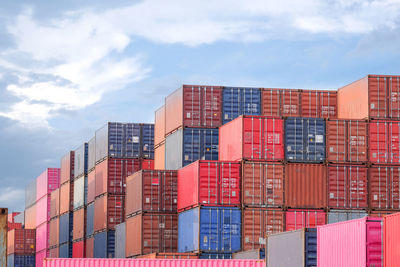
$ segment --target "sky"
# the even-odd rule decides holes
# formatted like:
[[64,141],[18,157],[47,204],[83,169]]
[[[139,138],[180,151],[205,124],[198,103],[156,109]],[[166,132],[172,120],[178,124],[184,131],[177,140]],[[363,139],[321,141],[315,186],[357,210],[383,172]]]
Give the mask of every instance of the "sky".
[[154,122],[154,110],[163,105],[164,97],[183,84],[199,84],[233,86],[321,89],[336,89],[369,74],[400,74],[400,0],[369,1],[365,0],[286,0],[276,1],[254,0],[209,0],[195,1],[179,0],[119,1],[95,0],[78,1],[20,0],[16,1],[4,1],[0,7],[0,178],[1,184],[0,205],[14,211],[24,209],[24,187],[48,167],[59,167],[61,157],[90,139],[96,130],[109,121],[132,122]]

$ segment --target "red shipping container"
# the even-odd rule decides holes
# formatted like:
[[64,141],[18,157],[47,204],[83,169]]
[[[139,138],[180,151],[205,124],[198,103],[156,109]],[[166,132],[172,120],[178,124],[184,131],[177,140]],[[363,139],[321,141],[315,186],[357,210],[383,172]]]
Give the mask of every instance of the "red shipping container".
[[181,210],[201,205],[216,205],[233,206],[240,205],[240,186],[241,178],[240,163],[230,162],[200,160],[178,170],[178,210]]
[[156,110],[155,112],[155,116],[154,135],[154,142],[155,146],[159,145],[161,143],[165,140],[165,119],[166,121],[165,114],[165,105],[163,105],[163,106]]
[[396,213],[397,211],[391,210],[393,211],[387,210],[371,210],[368,215],[368,216],[373,217],[379,217],[383,218],[388,215]]
[[[177,252],[178,234],[178,214],[147,213],[143,213],[135,216],[131,217],[126,220],[126,257],[148,254],[156,252]],[[129,238],[133,236],[137,238]]]
[[143,159],[141,163],[141,169],[144,170],[154,170],[154,160],[152,159]]
[[243,162],[242,179],[242,203],[244,206],[273,207],[282,207],[284,204],[284,165],[279,163],[265,163],[250,161]]
[[35,236],[35,230],[31,229],[14,229],[10,231],[9,230],[7,237],[8,241],[7,242],[7,255],[13,254],[20,255],[30,255],[35,253],[35,243],[36,245]]
[[48,243],[49,237],[49,226],[47,222],[37,227],[36,232],[36,252],[39,252],[48,248],[49,247]]
[[368,209],[368,168],[361,166],[349,165],[330,165],[328,168],[328,208],[349,209]]
[[320,210],[302,210],[298,209],[296,210],[288,210],[286,213],[286,224],[285,231],[291,231],[300,229],[305,228],[310,228],[325,224],[326,222],[326,214],[324,211]]
[[370,208],[378,210],[383,210],[387,209],[400,210],[400,167],[382,166],[374,166],[369,169],[369,186],[370,204]]
[[90,237],[92,238],[87,238],[85,241],[85,252],[86,258],[93,258],[94,250],[94,237]]
[[87,203],[90,203],[94,201],[95,197],[95,191],[96,187],[95,186],[95,180],[96,178],[95,173],[95,169],[92,170],[92,171],[88,173],[88,182],[87,199]]
[[47,168],[36,180],[36,200],[40,199],[44,196],[49,194],[56,189],[59,188],[60,182],[60,169],[58,168]]
[[304,117],[327,118],[337,118],[337,91],[312,90],[301,90],[301,116]]
[[282,119],[270,118],[263,116],[241,116],[219,128],[219,160],[233,161],[245,159],[254,160],[261,160],[280,161],[284,159],[284,145],[283,140],[284,124]]
[[125,159],[109,158],[99,163],[95,168],[95,175],[96,179],[95,184],[95,197],[99,196],[105,193],[114,194],[121,194],[125,193],[126,177],[140,170],[141,166],[140,159]]
[[290,163],[285,166],[285,203],[286,207],[295,208],[326,208],[327,204],[326,166],[321,164],[312,164]]
[[7,230],[9,231],[15,229],[21,229],[22,227],[22,223],[18,223],[8,222],[7,226]]
[[154,158],[155,156],[154,163],[154,168],[157,170],[164,170],[165,168],[165,142],[155,147]]
[[50,195],[46,195],[36,202],[36,227],[50,220],[50,202],[51,200]]
[[60,189],[58,188],[51,193],[50,202],[50,218],[54,218],[58,216],[59,216],[60,212],[60,204],[59,200],[60,198],[59,193]]
[[60,184],[64,184],[65,182],[73,180],[74,176],[74,151],[71,151],[61,158],[61,162],[60,167],[61,165],[60,172]]
[[300,98],[301,90],[295,89],[278,89],[266,88],[262,90],[262,114],[267,116],[278,117],[296,117],[301,116],[300,106],[301,106],[300,102]]
[[385,216],[383,220],[384,222],[384,228],[383,232],[384,236],[383,240],[384,244],[384,254],[383,258],[385,267],[393,267],[397,266],[400,261],[400,245],[398,241],[400,240],[400,213],[396,213],[391,215]]
[[127,178],[126,191],[126,199],[125,214],[128,216],[134,213],[143,212],[177,212],[177,171],[147,170],[142,170],[135,173]]
[[58,246],[56,247],[50,248],[49,251],[49,258],[59,258],[59,248]]
[[262,248],[264,248],[266,243],[265,236],[276,233],[283,232],[285,224],[284,215],[285,211],[278,209],[254,208],[245,208],[242,212],[242,250],[252,250]]
[[72,257],[75,258],[85,258],[86,255],[85,250],[85,240],[81,240],[83,241],[75,242],[73,244],[73,252]]
[[36,229],[36,204],[34,204],[34,205],[30,207],[25,210],[25,229]]
[[222,87],[217,86],[184,85],[165,98],[165,131],[166,135],[182,127],[190,127],[213,128],[221,126],[222,122]]
[[400,164],[400,121],[373,121],[369,123],[369,150],[370,162],[378,164],[380,163],[383,164]]
[[21,213],[19,212],[11,212],[13,213],[9,213],[8,216],[8,223],[14,223],[14,217],[18,215],[19,214]]
[[367,142],[368,124],[366,121],[352,120],[329,120],[326,122],[327,132],[327,161],[335,163],[360,162],[368,162],[367,151]]
[[60,186],[60,215],[73,210],[73,185],[74,185],[72,181],[68,181]]
[[53,218],[49,223],[49,247],[51,247],[59,245],[59,218],[57,217],[55,218]]
[[87,208],[83,207],[79,209],[74,211],[73,214],[73,240],[77,240],[81,239],[85,237],[86,223],[86,209]]
[[115,225],[122,223],[124,220],[124,206],[123,208],[124,200],[124,195],[104,195],[104,196],[97,198],[94,203],[94,232],[97,232],[106,229],[110,230],[114,229]]

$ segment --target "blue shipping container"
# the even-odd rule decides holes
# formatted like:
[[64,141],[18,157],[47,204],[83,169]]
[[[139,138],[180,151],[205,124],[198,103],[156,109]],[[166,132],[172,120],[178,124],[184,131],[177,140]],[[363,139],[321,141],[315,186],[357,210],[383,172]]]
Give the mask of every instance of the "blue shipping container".
[[317,229],[315,228],[307,228],[305,232],[305,246],[306,262],[305,267],[310,267],[317,266]]
[[69,243],[65,243],[59,246],[59,258],[72,258],[72,252],[73,246],[72,242],[67,242]]
[[94,203],[92,203],[87,206],[87,214],[86,219],[87,217],[86,232],[86,237],[93,235],[94,231]]
[[115,233],[114,229],[109,231],[102,232],[94,235],[94,252],[93,254],[94,258],[114,258],[115,256]]
[[199,255],[199,259],[232,259],[232,254],[230,253],[202,253]]
[[7,255],[7,266],[10,267],[35,267],[35,255],[21,255],[9,254],[11,255]]
[[239,208],[229,207],[210,207],[200,207],[185,211],[180,213],[178,219],[178,252],[206,252],[229,253],[236,252],[241,250],[241,212]]
[[185,128],[178,130],[172,134],[166,137],[165,154],[168,155],[165,159],[165,168],[171,170],[176,170],[193,162],[201,159],[204,160],[218,160],[218,129],[192,128]]
[[74,177],[75,179],[82,176],[87,174],[88,170],[88,143],[85,143],[75,150],[74,167]]
[[142,137],[141,144],[142,148],[141,149],[142,154],[141,157],[144,158],[150,159],[154,159],[154,124],[142,124],[141,127],[141,132],[142,130],[141,137]]
[[287,118],[285,121],[285,154],[287,162],[321,162],[325,161],[325,120],[317,118]]
[[72,242],[73,226],[73,213],[71,212],[67,213],[66,213],[60,216],[59,223],[59,243],[62,244],[68,242]]
[[223,92],[223,96],[222,115],[223,113],[222,123],[224,124],[242,115],[261,115],[261,90],[258,88],[244,88],[224,87]]

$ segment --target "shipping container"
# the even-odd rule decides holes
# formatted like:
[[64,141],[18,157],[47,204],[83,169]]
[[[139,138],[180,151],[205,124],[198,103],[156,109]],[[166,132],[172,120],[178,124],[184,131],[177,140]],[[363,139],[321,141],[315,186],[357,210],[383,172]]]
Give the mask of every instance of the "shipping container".
[[85,240],[86,244],[85,243],[86,247],[85,251],[86,253],[86,258],[94,258],[94,237],[90,237]]
[[[312,267],[317,266],[317,232],[316,228],[303,228],[302,230],[298,230],[270,235],[267,238],[267,266],[281,267],[293,266]],[[289,252],[291,256],[287,256]]]
[[36,229],[36,205],[32,205],[31,207],[25,209],[25,228],[28,229]]
[[178,229],[179,233],[178,240],[178,252],[215,252],[220,253],[225,252],[227,253],[236,252],[241,250],[241,212],[239,208],[229,207],[199,207],[179,213]]
[[87,206],[87,210],[86,233],[86,237],[93,235],[94,231],[94,203],[92,203]]
[[[177,214],[151,213],[142,213],[126,219],[126,250],[125,248],[126,257],[130,257],[134,256],[147,254],[155,252],[177,252],[178,232],[178,218]],[[137,238],[129,238],[134,236]]]
[[84,240],[80,240],[82,241],[74,242],[72,246],[73,246],[73,250],[72,255],[73,258],[85,258],[85,242]]
[[346,221],[356,219],[362,218],[368,216],[368,213],[364,210],[330,210],[327,214],[327,222],[328,224]]
[[312,228],[317,226],[326,224],[326,213],[322,210],[317,210],[295,209],[289,209],[286,213],[285,217],[286,223],[285,227],[285,231],[289,231],[298,230],[304,228]]
[[35,255],[21,255],[9,254],[7,260],[7,267],[35,267]]
[[[141,143],[141,158],[146,159],[154,159],[154,124],[141,124],[141,134],[142,138]],[[131,144],[128,139],[128,146],[127,150],[129,151]],[[129,132],[127,129],[127,133],[129,136]]]
[[59,258],[59,248],[57,245],[56,247],[50,248],[49,251],[49,258]]
[[14,217],[14,222],[17,223],[21,223],[23,227],[25,224],[25,211],[24,211],[20,213]]
[[326,166],[321,164],[312,164],[290,163],[285,166],[285,206],[291,208],[326,208],[327,202]]
[[48,243],[49,239],[49,224],[46,222],[41,225],[37,226],[36,231],[36,253],[40,251],[48,249],[49,245]]
[[156,148],[155,146],[155,154],[154,165],[154,169],[159,170],[164,170],[165,168],[165,142],[162,142],[164,143],[160,143]]
[[59,188],[60,182],[60,169],[58,168],[47,168],[36,180],[36,200],[38,200],[45,196],[49,194],[56,189]]
[[368,215],[368,216],[373,217],[378,217],[383,218],[387,215],[389,215],[397,212],[398,211],[390,210],[369,210]]
[[256,249],[265,248],[265,237],[271,234],[283,232],[285,225],[285,212],[281,209],[252,208],[247,207],[242,210],[242,250],[252,250]]
[[265,259],[265,249],[256,249],[254,250],[250,250],[238,252],[232,254],[232,259]]
[[67,181],[67,182],[61,185],[60,188],[60,214],[64,214],[64,213],[73,211],[73,203],[74,189],[74,185],[73,181]]
[[144,170],[152,170],[156,169],[154,167],[154,159],[145,159],[141,160],[141,169]]
[[36,202],[36,226],[38,226],[50,220],[50,204],[51,200],[50,195],[46,195]]
[[49,223],[49,238],[48,236],[49,242],[48,244],[50,248],[51,247],[58,246],[59,244],[59,218],[57,217],[55,218],[53,218]]
[[279,163],[270,163],[251,161],[247,161],[242,163],[242,202],[243,206],[264,207],[283,207],[284,203],[284,182],[285,168],[283,164]]
[[60,184],[63,184],[74,179],[74,151],[71,151],[69,152],[61,158],[60,169]]
[[397,266],[400,261],[400,243],[399,245],[400,233],[399,229],[400,223],[400,213],[396,213],[391,215],[385,216],[383,220],[384,224],[383,234],[384,234],[383,242],[384,244],[384,256],[383,254],[384,262],[384,266],[387,267]]
[[87,204],[88,178],[87,176],[83,176],[74,180],[74,188],[73,205],[73,209],[75,210],[80,208]]
[[[232,259],[232,253],[200,253],[199,255],[199,259],[203,260],[206,259],[211,259],[220,260],[224,259],[224,260],[228,259]],[[265,261],[263,261],[264,263],[265,266]],[[227,261],[222,261],[225,262]]]
[[165,158],[165,169],[170,170],[175,170],[185,166],[197,160],[218,160],[218,129],[192,128],[183,128],[185,129],[180,129],[166,137],[165,154],[169,156]]
[[42,250],[44,251],[38,252],[36,254],[35,263],[35,267],[40,267],[44,266],[44,259],[48,257],[48,255],[49,255],[47,250]]
[[7,254],[24,255],[34,254],[36,250],[35,251],[36,240],[35,236],[36,234],[35,230],[31,229],[12,229],[14,230],[8,231],[7,240]]
[[222,125],[242,115],[261,115],[261,105],[262,101],[261,96],[261,90],[258,88],[242,88],[228,87],[224,87],[222,93]]
[[16,223],[8,222],[7,226],[7,230],[9,231],[15,229],[22,229],[22,224],[20,223]]
[[338,117],[348,119],[383,119],[387,118],[396,119],[400,117],[399,105],[400,87],[400,76],[376,75],[369,75],[361,79],[345,86],[338,90]]
[[325,120],[316,118],[289,118],[285,120],[285,152],[286,160],[290,162],[325,162]]
[[125,222],[117,225],[116,224],[115,231],[115,258],[125,258],[126,237],[126,224]]
[[365,218],[319,226],[317,229],[317,256],[318,266],[373,266],[383,266],[382,253],[383,238],[382,227],[382,219],[378,218],[364,217]]
[[20,215],[20,212],[11,212],[13,213],[9,213],[7,219],[8,223],[12,223],[16,222],[14,221],[15,215],[16,217],[19,213]]
[[244,159],[253,160],[258,160],[281,161],[284,159],[284,148],[283,139],[284,133],[283,120],[276,118],[270,118],[263,116],[242,116],[221,127],[219,131],[219,160],[240,160]]
[[[240,163],[216,161],[207,161],[199,160],[183,168],[178,170],[178,210],[181,210],[201,205],[207,205],[240,206],[240,194],[241,172]],[[190,194],[187,192],[193,192]]]
[[73,214],[73,236],[72,240],[76,241],[77,240],[83,239],[85,237],[86,223],[86,209],[87,208],[83,207],[79,209],[74,211]]
[[140,212],[177,212],[177,171],[144,170],[141,170],[128,177],[126,183],[126,200],[125,213],[126,217],[132,214]]
[[164,142],[165,138],[165,119],[166,121],[165,112],[165,105],[163,105],[155,111],[155,115],[154,134],[154,142],[155,146],[159,145],[160,143]]
[[59,194],[60,190],[58,187],[57,189],[52,192],[51,191],[50,200],[50,218],[54,218],[58,216],[59,216],[60,212],[60,201],[59,203],[60,198]]
[[96,197],[106,193],[111,194],[124,194],[125,192],[126,177],[140,170],[141,166],[141,163],[139,159],[125,159],[109,158],[96,165],[95,170],[95,175],[96,179],[95,184],[95,195]]
[[331,208],[356,209],[368,209],[368,170],[365,166],[349,165],[329,165],[327,168],[328,199],[328,207]]
[[380,210],[390,209],[395,210],[400,210],[400,167],[388,166],[374,166],[369,169],[369,199],[370,201],[369,206],[371,209]]
[[95,198],[95,194],[96,186],[95,184],[96,180],[96,175],[95,168],[93,169],[88,174],[88,181],[87,198],[87,203],[91,203],[93,202]]
[[155,252],[157,253],[153,253],[135,257],[135,259],[199,259],[199,255],[196,253],[179,253],[175,252],[165,253],[161,253]]
[[264,88],[262,91],[262,114],[267,116],[280,117],[297,117],[301,116],[301,112],[300,108],[301,106],[300,102],[301,90],[297,89],[282,89]]
[[113,230],[109,230],[111,231],[106,231],[98,233],[94,235],[94,250],[93,257],[96,258],[114,258],[115,256],[115,231]]
[[222,116],[222,87],[218,86],[184,85],[172,93],[165,98],[165,133],[167,135],[180,128],[187,127],[215,128],[220,126],[222,122],[221,120]]
[[[144,266],[165,267],[175,266],[178,267],[200,267],[204,266],[211,267],[265,267],[265,261],[261,260],[227,260],[223,261],[210,259],[206,260],[184,259],[178,261],[174,259],[88,259],[58,259],[46,259],[43,267],[61,267],[68,266],[72,267],[85,266],[97,266],[120,267],[140,267]],[[229,257],[227,253],[225,258],[229,258]],[[204,256],[200,256],[201,259]]]
[[89,140],[88,145],[88,173],[95,167],[96,161],[96,138],[95,136]]
[[104,196],[97,198],[94,203],[94,232],[101,231],[107,229],[113,230],[116,225],[122,223],[124,220],[124,195],[104,195]]
[[74,151],[74,179],[87,175],[88,169],[88,143],[85,143],[82,145]]
[[354,120],[328,120],[326,123],[327,133],[326,137],[327,147],[327,161],[334,163],[347,163],[351,162],[358,163],[366,163],[368,160],[367,150],[368,144],[367,140],[368,132],[368,124],[366,121]]
[[35,204],[37,196],[36,189],[36,180],[34,180],[26,186],[25,191],[25,209],[29,208],[30,207]]
[[[59,240],[60,244],[61,244],[72,241],[73,227],[73,213],[71,212],[67,213],[66,213],[60,216],[59,221],[59,229],[60,233]],[[61,248],[60,250],[60,256],[61,254]]]
[[317,90],[301,90],[301,117],[327,118],[337,118],[337,91]]
[[62,258],[72,258],[72,243],[70,242],[62,244],[61,244],[59,248],[59,257]]
[[376,164],[400,164],[400,121],[373,121],[369,123],[369,159],[371,163]]

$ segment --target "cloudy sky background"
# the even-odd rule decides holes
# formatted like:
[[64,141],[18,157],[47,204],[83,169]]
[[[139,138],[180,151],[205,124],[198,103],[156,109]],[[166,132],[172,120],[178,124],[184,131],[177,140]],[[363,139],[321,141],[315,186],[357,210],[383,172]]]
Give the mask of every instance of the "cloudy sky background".
[[2,2],[0,13],[0,162],[2,189],[0,204],[14,210],[22,210],[24,205],[24,187],[47,167],[59,167],[61,155],[78,147],[94,135],[94,131],[108,121],[137,122],[153,122],[154,110],[163,104],[163,97],[183,83],[260,87],[274,87],[316,89],[335,89],[368,74],[400,74],[400,0],[369,1],[363,0],[330,0],[274,1],[252,0],[187,1],[179,0],[119,1],[115,4],[105,0],[39,1],[18,0]]

